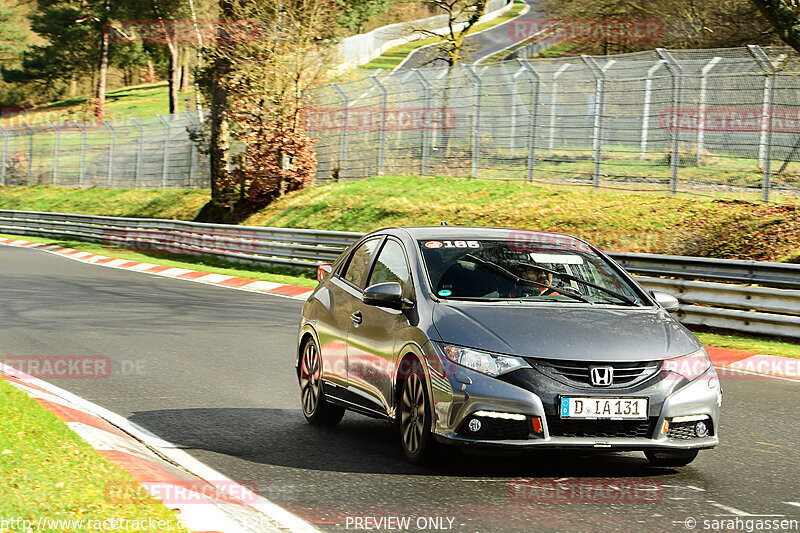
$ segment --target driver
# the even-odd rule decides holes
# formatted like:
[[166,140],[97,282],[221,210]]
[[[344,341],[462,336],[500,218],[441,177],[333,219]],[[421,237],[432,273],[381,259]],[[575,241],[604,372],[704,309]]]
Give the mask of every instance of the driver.
[[553,276],[552,273],[534,267],[529,265],[523,265],[521,277],[524,279],[546,286],[529,286],[530,290],[538,291],[538,295],[543,295],[558,294],[551,288]]

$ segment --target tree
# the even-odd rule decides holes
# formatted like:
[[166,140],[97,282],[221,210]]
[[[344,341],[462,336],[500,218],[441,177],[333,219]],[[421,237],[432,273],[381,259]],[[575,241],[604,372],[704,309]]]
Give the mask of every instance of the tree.
[[752,0],[758,9],[775,29],[778,35],[783,41],[796,50],[800,52],[800,18],[796,12],[782,0]]
[[464,40],[473,27],[485,13],[487,0],[429,0],[425,2],[439,11],[443,11],[448,16],[447,31],[443,36],[425,28],[413,28],[414,31],[439,39],[438,48],[449,66],[455,66],[464,57]]
[[[0,5],[0,65],[17,65],[20,61],[26,47],[27,35],[19,26],[17,22],[19,16],[15,10],[4,5]],[[22,103],[24,92],[19,88],[13,87],[0,83],[0,106],[16,106]]]
[[[303,113],[306,103],[302,93],[325,76],[329,68],[334,38],[338,30],[339,6],[336,0],[220,0],[220,27],[229,38],[216,40],[203,54],[209,66],[205,69],[203,81],[211,103],[210,132],[210,149],[212,176],[212,200],[203,215],[207,219],[239,220],[284,193],[307,186],[312,182],[316,165],[310,137],[306,134]],[[237,32],[233,21],[248,21]],[[242,147],[234,152],[233,145]]]
[[342,6],[343,12],[339,20],[340,25],[356,33],[362,33],[363,25],[373,16],[383,12],[391,6],[394,0],[346,0]]

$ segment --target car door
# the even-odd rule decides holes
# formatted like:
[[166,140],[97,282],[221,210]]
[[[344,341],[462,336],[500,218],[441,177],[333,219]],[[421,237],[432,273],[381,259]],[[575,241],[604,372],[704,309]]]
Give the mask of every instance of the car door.
[[329,284],[329,301],[325,309],[320,311],[317,318],[317,332],[324,361],[323,366],[323,379],[344,388],[348,388],[347,336],[352,323],[351,315],[356,304],[361,302],[361,292],[368,278],[372,263],[383,240],[383,236],[367,239],[354,249],[343,263],[339,271],[334,273]]
[[[353,314],[355,319],[351,323],[347,341],[348,357],[348,378],[352,392],[367,402],[365,406],[385,412],[390,412],[393,405],[392,399],[393,387],[392,376],[397,356],[396,349],[398,332],[408,326],[408,319],[405,313],[399,310],[365,304],[359,300],[355,304]],[[397,282],[402,285],[404,298],[411,298],[413,286],[406,254],[401,242],[389,236],[381,248],[371,270],[366,286],[387,282]]]

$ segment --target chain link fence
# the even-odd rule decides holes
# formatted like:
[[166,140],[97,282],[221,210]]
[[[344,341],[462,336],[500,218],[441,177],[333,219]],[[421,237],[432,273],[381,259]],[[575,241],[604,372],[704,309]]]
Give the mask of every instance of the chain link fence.
[[612,56],[590,56],[506,61],[487,65],[420,69],[386,72],[357,81],[322,86],[309,92],[315,106],[307,114],[307,127],[316,140],[319,182],[387,174],[417,174],[563,182],[596,186],[720,194],[754,195],[768,201],[773,194],[800,194],[800,79],[796,53],[788,49],[751,47],[701,50],[658,50]]
[[67,187],[142,188],[209,188],[209,169],[208,156],[199,152],[189,133],[199,128],[201,119],[198,112],[186,112],[181,114],[156,116],[147,118],[92,122],[24,123],[0,127],[0,185],[50,185]]

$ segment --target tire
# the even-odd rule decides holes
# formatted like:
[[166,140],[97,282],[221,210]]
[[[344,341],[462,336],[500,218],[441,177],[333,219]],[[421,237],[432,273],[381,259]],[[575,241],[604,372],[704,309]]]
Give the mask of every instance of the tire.
[[402,386],[399,398],[398,413],[398,430],[401,446],[407,460],[413,464],[421,464],[431,457],[435,443],[431,434],[432,422],[432,411],[431,403],[424,378],[424,374],[418,364],[414,364],[414,368],[401,382]]
[[663,451],[657,451],[649,450],[644,453],[653,466],[678,467],[685,466],[692,462],[698,455],[698,450]]
[[314,340],[310,338],[304,345],[300,363],[299,378],[301,397],[301,406],[306,419],[311,425],[328,426],[334,426],[341,421],[345,413],[345,408],[330,403],[325,400],[321,379],[322,371],[322,362],[318,348]]

